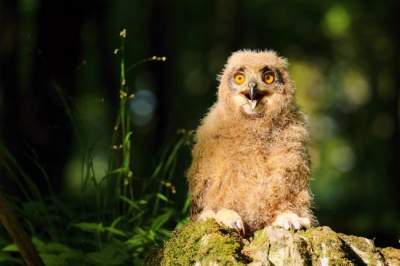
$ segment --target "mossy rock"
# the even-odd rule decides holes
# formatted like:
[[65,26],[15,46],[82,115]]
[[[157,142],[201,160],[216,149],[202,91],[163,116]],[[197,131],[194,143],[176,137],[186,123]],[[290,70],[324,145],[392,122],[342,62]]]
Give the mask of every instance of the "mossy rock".
[[[206,265],[244,265],[245,259],[240,252],[242,246],[239,235],[231,229],[221,227],[213,220],[190,223],[179,230],[175,231],[171,239],[165,243],[161,253],[158,257],[158,265],[167,266]],[[155,265],[153,259],[152,262],[148,262],[147,265]]]
[[243,239],[234,231],[221,227],[213,220],[208,220],[201,222],[193,222],[174,232],[170,240],[166,241],[163,248],[148,261],[146,265],[180,265],[184,266],[189,265],[199,266],[204,265],[241,265],[264,266],[316,265],[320,266],[343,265],[377,265],[400,266],[400,250],[395,248],[376,248],[372,240],[365,238],[337,233],[325,226],[312,228],[295,232],[273,227],[269,227],[258,231],[249,239]]
[[387,265],[392,266],[399,266],[400,264],[400,249],[392,248],[393,247],[389,247],[381,249],[381,253],[384,257],[387,263]]

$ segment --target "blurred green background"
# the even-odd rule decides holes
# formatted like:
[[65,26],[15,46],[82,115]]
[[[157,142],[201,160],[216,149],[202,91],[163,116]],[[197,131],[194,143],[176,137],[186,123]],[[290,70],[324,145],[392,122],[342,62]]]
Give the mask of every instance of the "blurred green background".
[[[399,113],[400,6],[398,1],[349,0],[345,1],[249,1],[237,0],[196,1],[60,0],[0,0],[0,96],[1,142],[8,148],[45,195],[47,190],[42,173],[29,157],[33,154],[47,172],[56,193],[68,191],[73,194],[80,185],[82,142],[94,147],[94,170],[100,174],[107,170],[107,157],[112,145],[111,139],[119,98],[119,60],[114,51],[119,45],[119,32],[125,27],[127,31],[126,47],[127,83],[136,96],[128,102],[133,124],[133,176],[144,179],[152,173],[163,148],[174,140],[179,129],[191,130],[196,128],[200,119],[215,100],[217,83],[216,79],[229,55],[237,49],[272,49],[289,59],[291,75],[297,87],[298,102],[308,116],[312,138],[311,152],[313,165],[312,186],[315,197],[315,212],[320,223],[341,232],[374,238],[377,244],[383,246],[390,245],[399,247],[400,232]],[[173,196],[178,209],[182,207],[186,196],[187,188],[184,172],[190,164],[190,146],[178,155],[176,175],[171,180],[177,191]],[[79,125],[79,133],[75,130],[59,94],[63,95]],[[166,61],[148,62],[130,69],[133,64],[153,56],[166,56]],[[19,192],[2,176],[2,185],[17,196]]]

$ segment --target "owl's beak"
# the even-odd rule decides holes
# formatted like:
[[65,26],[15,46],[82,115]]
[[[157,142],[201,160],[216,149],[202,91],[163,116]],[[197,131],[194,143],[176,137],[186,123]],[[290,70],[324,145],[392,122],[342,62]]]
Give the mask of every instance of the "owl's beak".
[[262,100],[264,96],[266,96],[270,94],[270,92],[266,90],[264,91],[257,88],[257,83],[254,81],[252,81],[248,83],[248,90],[244,91],[241,92],[244,97],[246,97],[249,104],[252,110],[253,110],[257,107],[258,103]]
[[257,103],[257,100],[249,100],[249,103],[252,110],[254,110],[257,105],[258,101]]
[[252,85],[251,87],[250,85],[250,89],[249,93],[250,99],[251,101],[255,100],[257,92],[257,90],[256,85]]
[[257,86],[255,82],[250,82],[249,85],[250,90],[249,93],[249,102],[252,110],[254,110],[258,102],[257,98],[256,100],[257,92]]

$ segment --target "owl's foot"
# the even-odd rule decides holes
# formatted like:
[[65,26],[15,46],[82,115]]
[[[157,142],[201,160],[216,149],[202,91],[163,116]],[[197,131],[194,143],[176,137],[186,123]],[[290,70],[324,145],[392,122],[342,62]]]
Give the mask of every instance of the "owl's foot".
[[245,230],[244,225],[242,219],[237,212],[234,211],[229,209],[224,208],[219,210],[216,214],[215,218],[217,222],[235,230],[244,235],[245,234]]
[[215,219],[216,213],[214,211],[210,210],[205,210],[201,212],[197,219],[199,221],[204,221],[208,219]]
[[289,212],[285,212],[278,215],[275,220],[272,224],[272,226],[276,226],[281,227],[287,230],[291,229],[295,229],[298,230],[302,228],[309,228],[311,225],[311,221],[309,218],[305,217],[300,217],[296,214],[292,212],[288,211]]
[[224,209],[220,209],[216,214],[214,211],[210,210],[205,210],[201,212],[197,219],[197,221],[204,221],[210,219],[215,219],[220,225],[224,225],[235,230],[244,235],[245,231],[243,222],[241,218],[238,213],[234,211],[229,209],[223,208]]

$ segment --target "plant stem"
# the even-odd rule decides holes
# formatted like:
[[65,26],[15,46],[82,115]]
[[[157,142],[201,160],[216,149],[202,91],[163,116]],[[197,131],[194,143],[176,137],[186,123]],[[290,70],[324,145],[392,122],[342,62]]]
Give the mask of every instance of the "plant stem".
[[7,203],[5,199],[0,192],[0,221],[3,225],[17,246],[20,253],[23,259],[28,266],[45,266],[38,254],[30,238],[27,234],[22,228],[12,210],[8,208]]
[[120,127],[120,138],[121,158],[121,162],[119,166],[122,170],[117,176],[117,197],[120,195],[129,196],[133,198],[133,194],[131,188],[131,179],[132,175],[131,168],[131,121],[129,111],[127,110],[130,97],[128,88],[126,85],[125,53],[126,28],[124,29],[120,32],[121,44],[118,52],[120,56],[120,95],[119,118],[117,123]]

